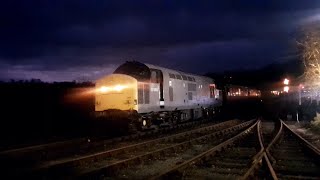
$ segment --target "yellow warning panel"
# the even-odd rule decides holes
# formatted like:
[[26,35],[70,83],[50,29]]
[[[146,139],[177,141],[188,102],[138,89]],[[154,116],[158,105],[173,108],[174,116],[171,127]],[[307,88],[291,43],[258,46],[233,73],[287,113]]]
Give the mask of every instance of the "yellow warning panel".
[[95,111],[102,111],[111,109],[126,110],[137,110],[137,80],[131,76],[120,74],[112,74],[97,80],[96,84],[95,107]]

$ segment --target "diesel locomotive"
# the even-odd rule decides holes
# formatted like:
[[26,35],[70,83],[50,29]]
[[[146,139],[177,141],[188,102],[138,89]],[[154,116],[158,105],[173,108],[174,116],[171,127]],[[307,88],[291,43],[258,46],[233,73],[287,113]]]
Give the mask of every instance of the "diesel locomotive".
[[217,112],[222,107],[222,97],[221,90],[217,89],[214,80],[208,77],[187,73],[180,71],[134,61],[127,61],[116,69],[112,74],[101,78],[96,81],[95,106],[95,113],[97,117],[107,120],[114,119],[135,128],[148,128],[155,126],[172,125],[183,121],[187,121],[191,119],[196,119],[205,116],[211,116]]

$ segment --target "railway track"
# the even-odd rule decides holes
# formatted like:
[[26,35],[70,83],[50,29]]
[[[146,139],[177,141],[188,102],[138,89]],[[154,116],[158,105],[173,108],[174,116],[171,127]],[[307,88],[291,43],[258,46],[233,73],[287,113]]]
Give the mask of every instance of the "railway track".
[[[168,142],[173,141],[176,143],[182,138],[188,138],[206,133],[212,131],[217,131],[217,129],[225,128],[226,127],[231,126],[239,122],[235,120],[229,121],[217,124],[208,124],[199,127],[193,130],[179,133],[171,136],[166,137],[161,137],[156,139],[139,142],[140,140],[136,142],[126,143],[124,147],[122,143],[117,143],[121,145],[115,149],[111,149],[97,153],[93,154],[76,157],[73,156],[66,159],[57,159],[53,161],[47,161],[37,165],[33,165],[32,171],[32,175],[36,174],[42,176],[45,174],[55,174],[58,172],[64,174],[69,174],[65,172],[78,166],[83,167],[83,165],[90,164],[94,161],[100,161],[100,159],[104,159],[108,157],[117,156],[122,153],[130,151],[130,153],[137,150],[141,149],[152,146],[154,144],[161,142]],[[16,172],[30,172],[30,169],[19,168],[14,170],[15,172],[9,172],[11,174],[17,175]],[[21,175],[26,173],[20,173]]]
[[165,179],[169,178],[186,179],[237,179],[242,178],[246,179],[251,175],[254,170],[253,166],[254,162],[260,155],[263,151],[263,147],[259,145],[260,139],[259,130],[260,126],[258,121],[252,125],[248,128],[239,132],[231,138],[230,137],[219,144],[216,145],[186,161],[178,165],[172,167],[168,170],[154,176],[153,179]]
[[[182,142],[175,143],[158,150],[149,153],[150,156],[144,159],[143,163],[139,163],[138,165],[128,167],[123,169],[119,171],[119,168],[112,169],[112,173],[110,175],[110,171],[101,171],[98,173],[95,172],[94,174],[99,175],[104,174],[106,178],[119,178],[140,179],[138,178],[148,179],[153,176],[159,173],[176,164],[180,164],[192,158],[194,155],[199,154],[213,146],[214,146],[235,135],[240,131],[249,126],[254,121],[250,121],[241,124],[217,131],[210,132],[200,136],[192,136],[192,138],[184,138]],[[92,172],[89,176],[91,177]],[[117,171],[115,174],[115,169]]]
[[319,179],[320,175],[320,151],[315,147],[290,129],[285,123],[281,121],[277,124],[264,123],[254,120],[243,122],[233,120],[217,124],[208,124],[186,131],[159,137],[128,142],[119,141],[114,145],[102,151],[86,155],[74,156],[46,161],[26,169],[15,169],[16,171],[9,172],[13,178],[19,178],[26,177],[34,179],[86,179],[90,178],[99,179],[200,179],[313,179]]
[[90,153],[105,150],[110,147],[114,144],[119,144],[128,142],[133,141],[140,141],[150,139],[167,135],[179,132],[187,131],[194,128],[199,127],[216,124],[218,122],[207,119],[204,119],[199,121],[193,121],[185,123],[178,124],[174,126],[170,127],[160,128],[162,129],[148,131],[114,138],[110,139],[104,138],[82,138],[63,141],[20,148],[0,151],[0,165],[9,168],[14,168],[18,163],[21,166],[30,166],[42,161],[46,161],[70,156],[87,154]]
[[320,151],[314,146],[310,143],[294,132],[281,120],[281,125],[277,135],[268,146],[266,149],[266,151],[271,162],[274,173],[274,179],[320,179]]

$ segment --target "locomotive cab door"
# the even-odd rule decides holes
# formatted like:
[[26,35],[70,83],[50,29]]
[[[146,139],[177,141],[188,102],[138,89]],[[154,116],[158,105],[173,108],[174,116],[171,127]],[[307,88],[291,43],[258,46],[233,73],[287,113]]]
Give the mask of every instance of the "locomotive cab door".
[[161,70],[157,69],[150,69],[151,73],[151,83],[158,83],[159,85],[159,102],[156,103],[159,103],[160,107],[160,108],[164,108],[164,94],[163,90],[164,92],[163,85],[163,74]]

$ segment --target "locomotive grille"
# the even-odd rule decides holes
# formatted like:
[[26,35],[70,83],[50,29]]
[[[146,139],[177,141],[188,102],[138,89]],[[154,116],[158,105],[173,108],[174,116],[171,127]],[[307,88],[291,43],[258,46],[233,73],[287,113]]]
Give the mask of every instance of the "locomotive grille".
[[192,100],[192,92],[188,92],[188,100]]
[[150,102],[150,85],[148,84],[139,83],[138,86],[138,104],[149,104]]
[[169,87],[169,97],[170,101],[173,101],[173,87]]
[[143,84],[138,84],[138,104],[143,104]]
[[188,91],[196,91],[196,84],[188,83]]
[[144,84],[144,96],[145,104],[149,104],[150,100],[150,85],[148,84]]

